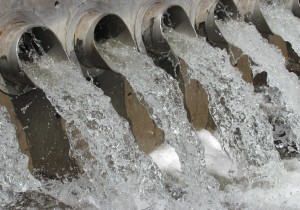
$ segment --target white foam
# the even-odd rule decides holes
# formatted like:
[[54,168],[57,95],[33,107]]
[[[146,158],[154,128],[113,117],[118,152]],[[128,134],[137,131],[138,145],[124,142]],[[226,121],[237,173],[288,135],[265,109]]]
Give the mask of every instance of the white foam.
[[300,172],[300,161],[298,159],[294,158],[293,159],[289,159],[283,160],[284,166],[287,171],[292,172]]
[[234,167],[233,161],[231,160],[222,148],[222,147],[218,139],[213,136],[210,132],[204,129],[201,130],[197,132],[197,133],[201,142],[203,145],[205,149],[205,159],[208,172],[217,176],[229,179],[233,177],[234,176],[238,176],[237,170]]
[[176,171],[181,172],[181,166],[180,162],[179,157],[174,148],[169,145],[166,144],[159,147],[155,150],[153,151],[149,154],[153,161],[156,163],[160,170],[165,171],[172,172]]
[[299,189],[300,181],[300,175],[299,171],[297,172],[290,172],[283,174],[278,174],[278,181],[276,182],[270,183],[270,186],[266,186],[254,187],[245,191],[233,186],[230,187],[226,196],[225,197],[226,202],[230,203],[230,209],[268,209],[272,210],[290,209],[288,210],[296,209],[300,209],[300,203],[299,205],[300,195],[300,187]]
[[[214,175],[228,179],[239,176],[238,172],[234,167],[234,165],[232,161],[225,152],[222,147],[218,139],[213,136],[209,131],[203,129],[197,132],[199,139],[203,145],[205,149],[205,159],[208,172]],[[180,172],[182,171],[180,162],[179,157],[174,148],[173,149],[170,145],[164,144],[149,154],[153,161],[156,163],[160,170],[170,172]]]

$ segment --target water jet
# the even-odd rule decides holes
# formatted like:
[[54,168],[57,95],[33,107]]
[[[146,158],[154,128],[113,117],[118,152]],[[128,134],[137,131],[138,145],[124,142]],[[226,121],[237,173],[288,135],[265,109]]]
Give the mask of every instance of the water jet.
[[9,97],[2,95],[1,100],[7,101],[6,106],[8,106],[12,116],[17,116],[16,126],[19,132],[26,133],[19,140],[22,145],[27,144],[28,152],[32,161],[33,166],[32,171],[35,174],[42,174],[45,176],[64,176],[64,174],[76,172],[76,165],[73,159],[69,157],[68,152],[69,148],[68,141],[62,140],[67,138],[61,126],[60,120],[55,117],[56,111],[43,93],[27,76],[23,69],[23,63],[32,62],[34,54],[40,56],[46,53],[56,62],[69,59],[58,39],[50,29],[43,25],[41,20],[33,14],[28,12],[18,12],[9,14],[1,19],[1,24],[2,32],[0,44],[1,52],[0,70],[3,83],[1,85],[1,91],[11,96]]

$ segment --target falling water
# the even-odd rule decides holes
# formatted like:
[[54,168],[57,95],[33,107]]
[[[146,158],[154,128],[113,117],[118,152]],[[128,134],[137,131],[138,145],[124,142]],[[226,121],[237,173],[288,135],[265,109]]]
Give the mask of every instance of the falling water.
[[251,66],[254,77],[259,74],[263,73],[267,73],[267,79],[268,87],[262,87],[268,91],[261,91],[266,97],[267,104],[271,104],[274,108],[274,112],[269,113],[270,121],[272,121],[274,128],[279,130],[284,138],[278,138],[279,147],[288,147],[290,152],[294,151],[293,147],[296,142],[299,146],[300,138],[300,94],[299,96],[300,85],[298,77],[293,73],[288,72],[285,66],[285,59],[282,55],[279,49],[269,44],[258,32],[254,26],[240,21],[227,21],[229,22],[218,21],[217,23],[223,35],[228,41],[241,49],[245,54],[249,55],[252,60],[255,64]]
[[[164,132],[165,141],[164,144],[169,144],[175,149],[179,157],[181,163],[182,171],[176,175],[176,181],[180,191],[183,195],[183,199],[187,201],[183,207],[196,208],[204,208],[207,202],[213,202],[219,196],[214,192],[214,198],[207,188],[210,187],[213,193],[215,185],[211,179],[206,174],[205,168],[203,166],[204,162],[203,149],[195,132],[187,118],[187,114],[184,108],[183,97],[179,87],[178,82],[174,79],[162,69],[155,66],[153,62],[149,57],[138,52],[132,47],[126,46],[116,41],[112,40],[98,46],[98,50],[105,58],[109,58],[114,63],[115,71],[125,76],[130,83],[137,95],[139,99],[147,108],[152,118],[156,123]],[[174,190],[173,196],[179,196]],[[165,179],[169,181],[170,177]]]
[[41,186],[40,182],[36,180],[28,171],[28,158],[23,154],[19,151],[18,141],[16,137],[16,132],[14,126],[10,123],[10,119],[9,115],[7,111],[4,107],[0,107],[0,151],[1,149],[0,158],[0,207],[1,209],[8,205],[12,203],[19,193],[36,190]]
[[[20,63],[29,78],[46,93],[47,97],[65,121],[67,134],[70,140],[71,150],[70,154],[76,158],[82,168],[82,174],[77,178],[70,181],[37,181],[29,173],[27,167],[28,158],[19,152],[14,128],[5,109],[0,107],[0,144],[2,149],[0,164],[0,208],[18,208],[15,200],[19,195],[35,201],[37,208],[38,194],[56,204],[48,207],[107,209],[145,209],[222,208],[218,203],[218,198],[225,208],[234,209],[299,209],[300,164],[296,160],[284,161],[288,174],[283,168],[273,142],[279,132],[275,129],[283,129],[286,135],[277,137],[284,143],[299,142],[299,120],[300,102],[298,78],[285,70],[285,61],[278,49],[270,46],[258,33],[254,27],[245,23],[232,21],[218,23],[224,36],[250,56],[255,63],[252,67],[254,75],[264,72],[268,73],[268,87],[261,88],[261,94],[255,93],[253,86],[244,82],[239,71],[231,66],[226,52],[212,47],[202,38],[193,38],[173,32],[167,34],[168,41],[176,53],[188,63],[190,78],[198,80],[205,88],[209,96],[211,114],[217,126],[217,130],[214,134],[222,143],[223,148],[236,164],[235,172],[239,169],[239,176],[235,173],[237,180],[233,179],[217,192],[215,182],[205,172],[203,149],[186,116],[178,83],[161,69],[154,66],[152,61],[146,56],[140,54],[135,49],[116,42],[106,42],[99,50],[115,62],[116,70],[127,78],[141,101],[147,108],[153,119],[165,132],[165,144],[174,147],[180,158],[182,170],[170,174],[159,170],[149,157],[139,151],[132,136],[128,123],[118,116],[112,106],[108,97],[104,96],[103,91],[84,79],[79,69],[68,62],[56,63],[46,55],[39,58],[32,63]],[[271,115],[276,115],[272,120],[282,121],[282,127],[276,125],[274,132],[268,121]],[[173,185],[173,189],[165,189],[167,184]],[[172,192],[171,198],[167,190]]]
[[[64,62],[56,63],[45,54],[40,59],[36,59],[34,63],[21,63],[27,75],[39,88],[43,89],[47,97],[57,110],[66,122],[67,133],[69,137],[71,146],[71,152],[80,163],[83,168],[84,174],[78,179],[59,187],[57,183],[52,187],[48,187],[51,194],[68,204],[76,207],[83,208],[87,206],[100,209],[112,208],[119,209],[124,208],[129,209],[133,209],[137,208],[141,209],[151,207],[158,209],[163,208],[168,199],[168,197],[161,183],[161,174],[152,161],[138,150],[131,133],[128,123],[118,116],[116,112],[113,108],[108,97],[104,96],[103,91],[84,79],[81,74],[79,69],[68,62]],[[83,146],[85,141],[88,146]]]
[[200,81],[208,93],[209,97],[211,113],[218,127],[216,135],[224,143],[224,148],[240,167],[250,171],[252,176],[248,175],[248,182],[243,182],[235,181],[227,185],[222,191],[224,193],[221,200],[224,206],[229,209],[295,209],[299,208],[297,201],[300,197],[298,182],[299,172],[297,172],[299,164],[294,162],[290,163],[288,161],[285,167],[292,170],[288,175],[283,168],[273,144],[272,129],[268,122],[267,117],[261,109],[260,106],[261,99],[254,92],[253,86],[244,82],[239,71],[231,66],[227,53],[222,50],[214,48],[207,43],[204,38],[193,38],[173,32],[167,34],[167,39],[173,50],[189,64],[189,73],[191,77]]
[[283,39],[291,44],[295,52],[299,55],[300,55],[300,47],[299,43],[300,33],[300,20],[292,14],[291,10],[289,10],[283,7],[276,4],[273,5],[261,4],[261,10],[271,30],[276,34],[282,37]]
[[189,71],[190,77],[199,81],[205,88],[209,96],[209,101],[210,111],[213,118],[218,127],[217,131],[219,138],[223,141],[223,146],[230,156],[240,168],[243,168],[246,176],[252,166],[257,166],[257,169],[263,165],[273,160],[278,161],[278,157],[274,149],[272,134],[272,130],[269,124],[266,115],[259,109],[259,102],[253,93],[253,87],[242,80],[241,75],[238,70],[232,67],[226,52],[216,48],[211,47],[203,38],[193,38],[173,32],[168,34],[168,40],[175,52],[187,62],[189,66]]

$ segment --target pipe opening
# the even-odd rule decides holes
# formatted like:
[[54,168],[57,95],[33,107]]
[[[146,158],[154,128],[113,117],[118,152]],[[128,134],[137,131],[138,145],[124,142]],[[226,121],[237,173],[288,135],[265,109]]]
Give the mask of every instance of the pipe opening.
[[74,38],[75,50],[76,55],[82,66],[83,72],[85,76],[97,77],[105,70],[113,70],[114,66],[113,62],[108,58],[104,58],[99,50],[100,45],[106,42],[111,39],[115,39],[119,41],[125,45],[135,47],[135,44],[129,30],[126,25],[120,17],[116,15],[112,14],[104,14],[98,11],[89,11],[82,17],[77,25]]
[[[240,16],[237,7],[233,1],[234,0],[218,0],[213,4],[208,12],[208,15],[204,25],[200,23],[197,26],[197,32],[201,32],[200,33],[202,36],[204,31],[209,40],[213,42],[214,43],[222,45],[227,44],[227,42],[222,35],[216,23],[217,20],[224,21],[231,19],[238,19]],[[202,27],[204,26],[205,28]]]
[[102,18],[98,23],[95,28],[94,33],[94,38],[95,42],[100,43],[100,44],[105,42],[110,39],[115,39],[123,43],[123,44],[133,46],[134,44],[131,37],[130,33],[125,23],[117,15],[109,14]]
[[299,18],[300,18],[300,0],[293,0],[292,5],[292,11],[295,16]]
[[143,17],[142,28],[142,39],[145,47],[148,53],[149,53],[155,57],[160,57],[163,55],[169,55],[171,49],[164,36],[164,33],[168,31],[170,28],[176,31],[176,32],[186,34],[192,36],[196,36],[195,32],[190,22],[188,17],[182,7],[176,5],[170,6],[166,4],[160,3],[156,3],[149,7]]
[[239,15],[238,9],[237,8],[235,4],[232,0],[219,0],[214,10],[214,15],[217,20],[221,20],[223,21],[229,19],[237,19]]
[[60,6],[60,2],[59,1],[55,1],[54,6],[57,10]]
[[195,36],[195,33],[192,27],[188,17],[184,10],[179,6],[172,6],[166,10],[163,15],[161,23],[162,24],[162,28],[166,27],[171,28],[177,32],[180,33],[186,34],[191,36]]
[[175,54],[172,51],[168,43],[165,38],[165,34],[168,30],[172,29],[177,32],[185,34],[191,36],[196,36],[194,29],[191,24],[188,17],[183,8],[179,6],[175,5],[171,5],[164,3],[154,3],[148,8],[142,17],[141,32],[142,36],[141,37],[143,41],[146,52],[154,59],[154,63],[167,71],[171,75],[174,77],[176,76],[178,69],[179,60]]
[[42,27],[34,27],[23,33],[23,34],[19,40],[18,45],[18,57],[21,61],[28,62],[33,62],[34,60],[34,56],[42,56],[45,54],[47,54],[56,61],[68,60],[67,59],[67,57],[62,47],[61,46],[59,41],[52,31],[46,28]]
[[69,60],[65,52],[58,39],[50,29],[40,26],[33,26],[29,24],[25,24],[5,31],[6,36],[3,36],[0,45],[5,46],[1,52],[1,57],[6,59],[0,60],[0,72],[3,79],[3,85],[1,82],[1,90],[7,94],[16,95],[22,94],[27,92],[31,90],[36,87],[30,80],[27,76],[22,69],[22,63],[33,62],[44,54],[47,53],[55,62],[59,62],[63,60]]

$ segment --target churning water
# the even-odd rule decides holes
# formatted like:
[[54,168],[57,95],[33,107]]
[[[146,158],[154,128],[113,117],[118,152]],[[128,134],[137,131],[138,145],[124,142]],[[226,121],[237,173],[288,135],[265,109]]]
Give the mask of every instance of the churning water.
[[[147,56],[140,53],[135,49],[124,45],[114,40],[98,46],[99,52],[106,58],[111,60],[115,66],[114,70],[125,76],[136,93],[140,101],[144,103],[156,124],[164,131],[164,144],[168,144],[174,148],[179,157],[181,165],[181,169],[180,173],[173,172],[171,176],[177,177],[173,182],[177,182],[178,187],[180,187],[180,191],[185,194],[184,198],[191,206],[195,208],[200,206],[199,201],[199,196],[201,197],[200,204],[205,200],[213,200],[210,198],[204,198],[210,195],[206,186],[215,187],[212,181],[207,178],[204,166],[204,153],[199,139],[187,118],[187,114],[184,107],[182,94],[179,87],[178,82],[174,79],[162,69],[155,66],[152,59]],[[214,191],[214,196],[218,195]],[[176,192],[173,192],[177,197]]]
[[16,136],[16,132],[14,126],[10,123],[10,119],[9,115],[7,111],[4,107],[0,107],[0,147],[1,151],[0,156],[0,208],[3,208],[7,205],[14,201],[18,194],[32,190],[35,190],[41,186],[40,182],[33,177],[29,172],[28,167],[28,160],[27,156],[21,153],[18,148],[19,148],[18,142]]
[[[283,138],[274,139],[279,142],[279,147],[284,147],[288,146],[292,152],[294,146],[298,147],[300,138],[300,95],[298,94],[300,89],[300,83],[298,78],[295,74],[288,71],[285,66],[285,59],[282,55],[280,50],[274,46],[270,45],[259,33],[253,25],[238,21],[230,21],[226,22],[218,21],[219,27],[223,35],[229,42],[238,47],[246,54],[249,55],[253,62],[252,69],[254,78],[260,74],[267,74],[267,85],[261,88],[260,92],[265,99],[264,109],[277,132],[277,136],[283,136]],[[268,107],[270,106],[274,107],[271,109]]]
[[[279,209],[283,208],[290,209],[295,209],[300,208],[296,202],[300,195],[297,185],[297,180],[290,185],[290,177],[299,177],[298,173],[286,173],[275,149],[272,129],[270,126],[266,112],[261,106],[264,102],[258,94],[254,93],[254,87],[243,81],[241,75],[238,70],[232,67],[226,52],[212,47],[206,42],[204,38],[193,38],[173,32],[167,34],[167,38],[176,54],[183,58],[188,64],[190,68],[189,73],[192,78],[199,80],[206,90],[209,96],[210,106],[210,110],[218,128],[215,134],[221,141],[225,150],[236,163],[243,172],[242,177],[247,179],[231,183],[225,187],[222,202],[224,206],[230,209]],[[285,166],[293,168],[293,163],[289,163]],[[235,31],[240,29],[230,30],[228,31]],[[273,110],[272,106],[268,107]]]
[[[175,52],[186,61],[189,66],[189,73],[192,78],[198,80],[203,86],[209,95],[210,111],[218,128],[217,131],[218,138],[222,140],[223,146],[231,158],[233,159],[240,169],[246,170],[252,166],[258,166],[259,168],[266,163],[270,161],[278,158],[274,148],[272,133],[272,129],[269,124],[266,116],[259,107],[259,101],[255,95],[253,87],[242,80],[240,72],[231,65],[229,58],[226,52],[216,48],[211,47],[204,39],[194,38],[186,36],[174,32],[168,34],[168,40]],[[250,171],[244,171],[245,175]]]
[[[250,56],[254,63],[252,67],[254,76],[265,71],[268,76],[268,86],[255,90],[253,86],[243,81],[240,72],[231,66],[227,53],[208,44],[204,38],[193,38],[173,32],[167,32],[166,37],[174,52],[189,65],[188,73],[190,78],[197,80],[202,84],[208,94],[210,112],[217,126],[213,136],[204,130],[197,134],[188,121],[183,104],[183,97],[176,80],[154,65],[148,57],[139,53],[135,49],[113,41],[100,45],[98,49],[102,56],[108,56],[114,63],[115,71],[125,76],[157,125],[164,131],[165,137],[162,149],[169,145],[174,148],[179,157],[181,170],[160,170],[148,156],[138,150],[128,123],[118,115],[112,106],[108,97],[104,95],[103,91],[84,79],[79,69],[67,61],[57,63],[47,56],[37,57],[33,63],[20,63],[28,76],[36,86],[44,91],[47,97],[65,121],[66,129],[71,146],[70,154],[75,157],[82,167],[83,172],[77,178],[70,181],[38,181],[32,177],[27,169],[27,158],[19,152],[14,128],[5,109],[0,107],[1,166],[0,171],[0,201],[3,208],[17,208],[22,206],[43,207],[39,199],[46,196],[49,208],[102,209],[261,209],[299,209],[300,189],[300,167],[297,159],[281,161],[274,144],[274,140],[281,140],[280,147],[285,147],[299,142],[299,124],[300,103],[298,78],[285,70],[285,61],[278,49],[271,46],[262,38],[253,26],[238,21],[218,22],[224,36]],[[227,157],[224,163],[229,160],[233,162],[233,168],[225,172],[228,176],[225,181],[219,176],[212,177],[206,173],[205,160],[208,153],[217,157]],[[35,204],[29,205],[29,198],[35,198]],[[222,165],[223,159],[219,159],[220,170],[224,169]],[[21,203],[15,199],[21,196]],[[284,129],[285,135],[279,135]]]
[[295,52],[299,55],[300,55],[300,46],[298,41],[300,37],[300,22],[299,18],[295,17],[291,11],[281,6],[275,4],[273,5],[262,4],[262,6],[261,10],[271,30],[276,34],[282,37],[283,39],[291,44]]
[[[69,136],[72,155],[79,161],[83,168],[84,172],[83,176],[79,179],[64,185],[58,191],[57,186],[52,186],[52,191],[56,191],[54,196],[72,206],[84,208],[82,207],[86,205],[96,208],[119,208],[133,209],[137,206],[142,209],[151,206],[158,208],[162,208],[168,199],[161,183],[161,174],[154,163],[148,157],[138,150],[128,124],[125,120],[120,117],[113,108],[108,97],[99,89],[90,82],[86,81],[82,76],[79,69],[70,64],[70,62],[54,63],[52,59],[46,56],[38,60],[34,63],[25,65],[24,70],[29,77],[39,88],[43,89],[51,103],[55,106],[58,112],[66,122],[67,133]],[[77,146],[81,140],[88,144],[88,148]]]

